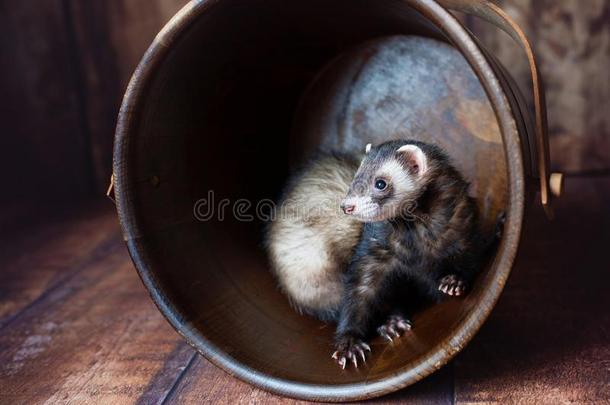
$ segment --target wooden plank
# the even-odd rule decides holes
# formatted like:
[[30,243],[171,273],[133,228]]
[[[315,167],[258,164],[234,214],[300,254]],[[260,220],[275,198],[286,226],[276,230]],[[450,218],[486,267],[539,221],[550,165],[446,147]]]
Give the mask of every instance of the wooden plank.
[[116,240],[118,233],[118,220],[110,202],[105,201],[99,204],[88,204],[79,209],[71,209],[61,214],[46,212],[33,213],[21,220],[27,224],[19,229],[13,229],[9,234],[2,237],[0,256],[0,295],[1,299],[0,312],[0,329],[19,313],[41,297],[49,290],[77,272],[82,271],[86,264],[99,258],[104,254],[109,242]]
[[[0,332],[0,403],[133,403],[143,396],[162,399],[177,377],[181,373],[192,353],[152,304],[134,271],[121,238],[117,235],[103,255],[84,265],[83,270],[30,306]],[[170,362],[165,361],[172,352],[175,358]],[[79,232],[80,237],[87,236]]]
[[0,84],[3,100],[0,117],[0,171],[3,175],[0,202],[29,200],[46,201],[72,199],[89,194],[92,177],[87,139],[81,120],[79,91],[74,68],[74,48],[71,35],[66,26],[65,11],[62,0],[45,0],[41,1],[5,2],[0,3]]
[[[231,377],[200,356],[197,356],[167,398],[166,402],[171,404],[194,403],[224,403],[237,404],[268,403],[305,404],[310,402],[290,399],[272,394],[251,386],[241,381]],[[451,404],[453,396],[453,383],[452,366],[449,365],[427,379],[411,387],[385,397],[368,401],[369,403],[378,404],[407,403],[416,404]]]
[[83,75],[85,112],[91,147],[98,192],[102,191],[107,184],[111,173],[113,135],[120,103],[129,79],[142,56],[159,30],[188,0],[112,0],[101,2],[86,2],[75,0],[68,0],[69,8],[79,50],[79,67]]
[[606,290],[610,282],[610,257],[607,253],[610,239],[610,178],[589,179],[569,178],[565,195],[558,203],[555,222],[548,222],[537,206],[528,217],[520,254],[507,288],[489,320],[475,339],[455,361],[457,403],[537,403],[541,404],[562,403],[610,403],[610,347],[607,340],[610,335],[610,298]]
[[147,405],[155,403],[159,404],[164,403],[180,379],[198,355],[195,350],[184,341],[177,344],[175,348],[167,357],[162,368],[153,376],[145,390],[138,399],[137,405]]

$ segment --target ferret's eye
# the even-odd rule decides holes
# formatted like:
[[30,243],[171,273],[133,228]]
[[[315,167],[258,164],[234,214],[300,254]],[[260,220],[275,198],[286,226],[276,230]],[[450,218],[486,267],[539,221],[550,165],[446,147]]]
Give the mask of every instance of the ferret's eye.
[[385,190],[387,187],[387,182],[381,179],[377,179],[375,182],[375,188],[379,190]]

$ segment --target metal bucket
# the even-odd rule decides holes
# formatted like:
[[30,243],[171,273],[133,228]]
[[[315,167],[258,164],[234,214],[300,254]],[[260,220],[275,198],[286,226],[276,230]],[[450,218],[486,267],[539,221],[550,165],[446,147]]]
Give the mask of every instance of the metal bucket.
[[[382,0],[378,1],[350,0],[291,2],[279,0],[211,0],[191,2],[161,31],[139,65],[128,88],[119,117],[114,154],[114,194],[125,240],[137,269],[153,300],[177,331],[205,357],[234,376],[271,392],[303,399],[333,401],[370,398],[392,392],[416,382],[443,366],[468,343],[492,310],[510,272],[519,243],[525,203],[539,189],[542,204],[550,214],[551,199],[561,191],[561,174],[550,175],[544,97],[538,70],[531,49],[521,30],[496,6],[484,0]],[[390,350],[381,350],[382,342],[372,340],[373,355],[366,369],[342,373],[330,359],[333,328],[295,313],[277,290],[260,244],[263,221],[246,207],[277,196],[293,164],[314,146],[327,144],[347,150],[362,146],[367,128],[376,142],[413,130],[418,122],[423,135],[441,144],[471,180],[487,219],[502,209],[507,215],[504,235],[496,253],[465,300],[449,300],[415,315],[415,331]],[[430,100],[430,108],[397,132],[381,128],[395,118],[382,119],[354,107],[358,93],[365,100],[367,85],[354,67],[361,66],[374,81],[375,65],[386,52],[402,49],[378,39],[420,38],[416,52],[443,55],[460,61],[453,75],[460,84],[439,75],[426,75],[431,85],[452,89],[437,120],[432,114],[440,110],[441,97]],[[520,92],[505,70],[448,10],[459,10],[479,16],[505,30],[523,46],[532,70],[535,112],[529,113]],[[399,116],[428,86],[421,82],[423,91],[397,101]],[[482,111],[487,113],[488,126],[476,127]],[[476,103],[462,110],[461,96]],[[439,125],[436,131],[424,131],[428,125]]]

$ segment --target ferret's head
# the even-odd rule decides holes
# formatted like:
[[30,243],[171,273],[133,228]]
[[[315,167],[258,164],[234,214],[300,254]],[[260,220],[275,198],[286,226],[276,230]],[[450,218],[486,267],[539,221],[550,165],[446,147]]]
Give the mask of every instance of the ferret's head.
[[426,145],[422,143],[413,141],[390,141],[375,147],[367,145],[364,158],[351,184],[347,195],[340,205],[344,213],[364,222],[373,222],[392,219],[405,214],[414,207],[427,181],[431,167],[430,160],[424,151]]

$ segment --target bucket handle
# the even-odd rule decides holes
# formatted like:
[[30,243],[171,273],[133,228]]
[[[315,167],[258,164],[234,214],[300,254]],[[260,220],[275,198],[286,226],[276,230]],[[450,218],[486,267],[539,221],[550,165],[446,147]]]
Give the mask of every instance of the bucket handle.
[[459,11],[478,17],[492,24],[506,32],[522,47],[528,59],[532,81],[533,97],[535,109],[535,131],[537,155],[537,166],[540,185],[540,196],[543,207],[548,216],[552,217],[551,201],[553,197],[560,197],[563,187],[563,173],[550,173],[550,160],[545,92],[536,57],[524,32],[518,24],[505,12],[497,5],[487,0],[438,0],[439,4],[448,9]]

